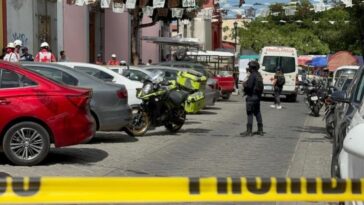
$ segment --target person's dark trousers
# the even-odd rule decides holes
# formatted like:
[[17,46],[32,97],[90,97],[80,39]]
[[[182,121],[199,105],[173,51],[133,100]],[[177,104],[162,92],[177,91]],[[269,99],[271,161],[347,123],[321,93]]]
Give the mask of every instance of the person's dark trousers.
[[281,104],[280,100],[280,96],[282,91],[282,87],[280,87],[276,86],[274,89],[275,104],[275,105],[279,106]]
[[250,131],[251,133],[253,126],[253,119],[255,115],[257,121],[258,127],[258,134],[263,135],[263,124],[261,112],[260,107],[260,97],[256,95],[252,95],[254,96],[248,96],[246,99],[246,110],[248,118],[247,127],[247,131]]

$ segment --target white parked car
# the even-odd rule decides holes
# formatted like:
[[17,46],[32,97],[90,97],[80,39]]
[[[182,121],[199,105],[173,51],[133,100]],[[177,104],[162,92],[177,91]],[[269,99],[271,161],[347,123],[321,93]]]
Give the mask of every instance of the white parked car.
[[[364,178],[364,134],[363,136],[364,130],[364,104],[363,102],[359,109],[354,116],[349,127],[349,130],[344,141],[343,148],[339,156],[339,161],[340,177],[346,179],[344,178],[348,178],[357,179]],[[357,204],[363,205],[363,202],[354,201],[346,204]]]
[[56,63],[61,64],[72,68],[88,74],[105,81],[112,82],[118,84],[124,84],[128,92],[128,101],[129,105],[140,104],[142,101],[136,97],[136,89],[138,88],[142,88],[143,84],[141,82],[133,81],[117,73],[106,67],[94,64],[85,63],[69,62],[58,62]]

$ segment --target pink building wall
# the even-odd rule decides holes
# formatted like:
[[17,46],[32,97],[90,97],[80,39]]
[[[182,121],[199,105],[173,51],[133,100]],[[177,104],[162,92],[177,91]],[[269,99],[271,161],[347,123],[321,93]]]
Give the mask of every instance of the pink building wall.
[[121,14],[112,12],[112,10],[107,9],[105,12],[105,60],[108,61],[114,52],[117,56],[118,60],[124,60],[128,61],[129,57],[130,44],[129,37],[129,18],[127,12]]
[[[149,59],[151,59],[153,63],[158,63],[160,58],[160,52],[159,47],[157,44],[151,43],[145,41],[141,41],[141,54],[142,62],[146,64],[147,63]],[[160,23],[157,23],[156,25],[149,27],[143,28],[141,34],[141,36],[159,36],[160,30]],[[143,22],[143,23],[147,23],[151,22],[151,19],[148,17],[144,17]]]
[[63,26],[64,46],[63,50],[65,50],[67,57],[69,61],[88,62],[89,57],[88,38],[89,34],[88,33],[88,8],[85,6],[81,7],[67,4],[64,0],[63,17]]

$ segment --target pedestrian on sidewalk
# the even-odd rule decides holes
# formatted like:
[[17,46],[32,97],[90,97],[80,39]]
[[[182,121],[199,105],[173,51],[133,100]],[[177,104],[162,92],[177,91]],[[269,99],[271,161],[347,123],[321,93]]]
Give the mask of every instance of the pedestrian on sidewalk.
[[60,57],[59,62],[67,62],[68,60],[64,50],[63,50],[61,51],[60,52]]
[[15,47],[14,43],[11,42],[7,44],[6,50],[6,54],[3,59],[4,61],[13,62],[19,62],[19,59],[16,53],[15,52]]
[[250,74],[248,80],[243,84],[244,88],[244,92],[247,97],[246,98],[246,106],[247,120],[248,120],[247,124],[247,128],[246,132],[241,133],[242,136],[252,136],[253,134],[252,130],[253,126],[253,119],[255,115],[257,122],[258,126],[258,130],[257,134],[261,135],[262,136],[264,135],[263,130],[263,122],[260,107],[261,96],[263,91],[264,86],[263,83],[263,79],[261,75],[258,70],[259,70],[260,66],[258,62],[256,61],[251,61],[248,65],[248,69],[247,69]]
[[33,57],[34,56],[28,53],[28,49],[27,47],[23,47],[22,50],[23,55],[20,57],[20,61],[34,61]]
[[115,66],[119,65],[120,61],[117,60],[117,58],[116,54],[112,54],[111,57],[112,58],[108,61],[107,65],[110,65]]
[[275,100],[274,105],[269,106],[272,108],[281,109],[282,109],[280,98],[281,93],[283,89],[283,87],[285,83],[285,79],[284,74],[281,68],[279,67],[277,67],[275,76],[271,80],[273,83],[274,92],[274,96]]
[[102,58],[102,54],[100,53],[98,54],[97,55],[96,59],[95,64],[100,65],[105,65],[105,64]]
[[34,60],[35,62],[39,62],[46,63],[56,62],[56,58],[54,54],[49,51],[49,44],[46,42],[44,42],[40,44],[41,49],[37,54]]
[[22,41],[20,40],[15,40],[14,43],[15,47],[15,51],[14,51],[17,56],[17,57],[19,60],[21,56],[20,55],[20,50],[22,46]]

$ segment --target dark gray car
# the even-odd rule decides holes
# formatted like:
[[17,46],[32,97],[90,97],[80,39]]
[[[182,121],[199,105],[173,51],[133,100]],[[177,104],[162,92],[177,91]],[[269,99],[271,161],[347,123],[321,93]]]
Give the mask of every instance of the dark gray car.
[[87,88],[91,88],[93,91],[93,95],[90,103],[91,107],[90,109],[93,117],[94,117],[97,125],[97,130],[102,131],[119,131],[128,125],[129,121],[131,118],[131,110],[128,104],[127,90],[124,85],[120,85],[111,83],[107,83],[98,79],[62,65],[25,62],[22,64],[24,68],[34,71],[46,77],[63,84]]

